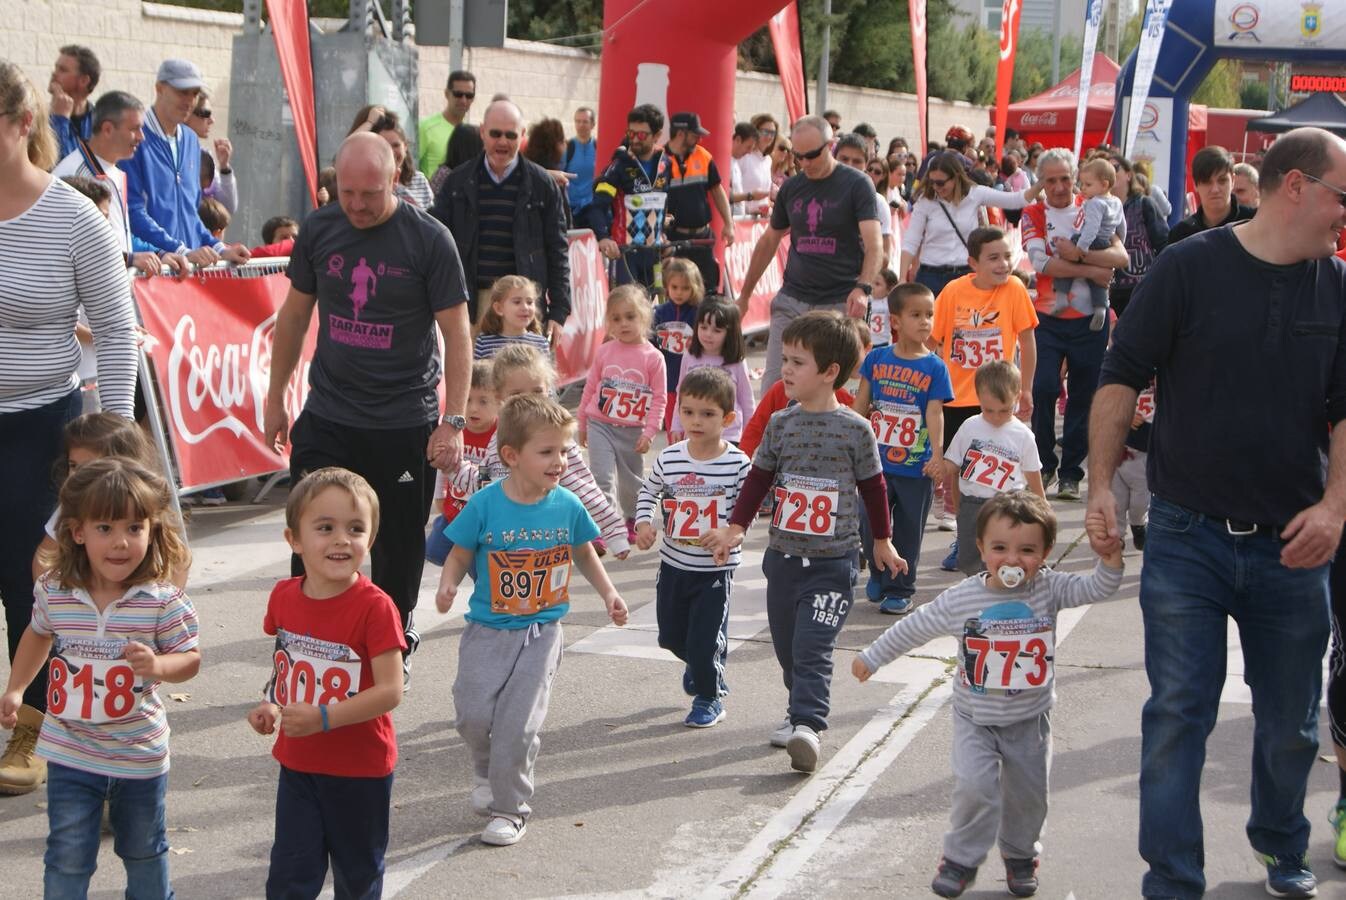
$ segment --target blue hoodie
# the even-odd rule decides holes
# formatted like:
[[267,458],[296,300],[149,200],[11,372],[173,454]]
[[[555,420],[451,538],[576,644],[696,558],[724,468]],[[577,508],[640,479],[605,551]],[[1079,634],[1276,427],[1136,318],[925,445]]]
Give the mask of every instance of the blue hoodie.
[[144,123],[144,139],[131,159],[120,161],[119,166],[127,173],[127,202],[131,229],[134,236],[164,251],[184,253],[205,246],[222,249],[225,245],[213,237],[199,218],[198,209],[202,196],[200,181],[200,145],[196,134],[184,124],[177,127],[178,160],[175,164],[171,145],[153,109],[147,109]]
[[93,108],[91,103],[86,110],[86,114],[77,120],[70,117],[53,114],[49,114],[49,120],[60,148],[59,156],[63,159],[71,153],[78,149],[78,138],[88,141],[92,135],[92,126]]

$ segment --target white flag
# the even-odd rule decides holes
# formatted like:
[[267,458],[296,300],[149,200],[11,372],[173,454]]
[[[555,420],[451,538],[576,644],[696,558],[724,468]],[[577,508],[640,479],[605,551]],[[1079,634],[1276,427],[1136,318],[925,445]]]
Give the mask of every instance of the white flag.
[[1103,0],[1089,0],[1086,10],[1086,19],[1083,40],[1083,52],[1078,84],[1079,90],[1073,148],[1074,155],[1078,159],[1081,152],[1086,113],[1092,85],[1092,69],[1103,10]]
[[1152,81],[1158,54],[1162,42],[1168,16],[1173,0],[1147,0],[1146,8],[1136,60],[1123,151],[1130,156],[1139,129]]

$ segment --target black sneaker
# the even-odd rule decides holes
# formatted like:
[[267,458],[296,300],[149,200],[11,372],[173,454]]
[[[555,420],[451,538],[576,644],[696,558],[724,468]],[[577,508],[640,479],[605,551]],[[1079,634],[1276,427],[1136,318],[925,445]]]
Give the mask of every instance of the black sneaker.
[[1133,545],[1137,551],[1143,551],[1146,540],[1146,526],[1132,526],[1131,529],[1133,537]]
[[1041,477],[1042,477],[1044,492],[1052,486],[1057,481],[1057,475],[1055,469],[1049,472],[1043,471]]
[[1080,489],[1078,481],[1074,481],[1062,479],[1059,483],[1056,498],[1065,501],[1080,501]]
[[1006,878],[1007,888],[1012,895],[1019,897],[1029,897],[1035,894],[1039,886],[1037,875],[1038,862],[1036,858],[1021,859],[1005,858]]
[[945,858],[941,860],[937,875],[931,884],[931,890],[937,895],[947,898],[955,898],[961,896],[967,888],[971,886],[975,880],[977,868],[973,867],[966,867]]
[[1308,865],[1306,857],[1288,854],[1274,855],[1259,854],[1259,860],[1265,864],[1267,873],[1266,890],[1271,896],[1285,898],[1309,898],[1317,896],[1317,880]]

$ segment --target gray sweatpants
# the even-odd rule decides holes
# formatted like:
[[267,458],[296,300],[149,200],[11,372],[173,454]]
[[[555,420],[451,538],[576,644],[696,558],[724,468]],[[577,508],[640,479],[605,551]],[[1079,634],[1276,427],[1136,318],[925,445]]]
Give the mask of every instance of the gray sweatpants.
[[1048,808],[1048,784],[1052,749],[1050,711],[1027,720],[1004,726],[979,726],[955,706],[953,710],[952,765],[955,782],[952,796],[951,827],[944,837],[944,857],[967,867],[980,867],[999,836],[1000,851],[1005,858],[1032,859],[1042,853],[1039,839]]
[[1112,487],[1116,499],[1119,521],[1124,513],[1132,526],[1146,526],[1148,522],[1148,512],[1150,500],[1146,471],[1147,453],[1128,448],[1125,449],[1123,459],[1115,471]]
[[644,457],[634,449],[643,429],[637,426],[617,426],[591,419],[587,423],[587,441],[590,467],[598,487],[606,496],[610,504],[626,518],[635,518],[637,494],[644,477]]
[[792,724],[809,726],[818,732],[825,730],[830,709],[830,683],[833,667],[832,655],[836,640],[852,605],[854,576],[858,569],[858,557],[808,558],[791,556],[769,549],[763,555],[763,570],[767,580],[768,621],[775,651],[789,696],[788,711]]
[[457,730],[471,751],[476,783],[489,783],[492,794],[491,813],[528,817],[534,788],[534,764],[540,745],[539,732],[547,711],[551,685],[561,661],[563,646],[563,630],[559,621],[517,630],[503,630],[468,621],[460,642],[458,668],[453,688]]
[[846,303],[808,303],[779,291],[772,300],[770,306],[770,320],[766,360],[761,382],[761,391],[763,396],[774,383],[780,380],[782,356],[782,336],[785,329],[795,318],[814,310],[828,310],[846,313]]
[[959,509],[957,515],[957,567],[960,572],[969,576],[976,575],[985,568],[977,546],[977,517],[983,505],[987,502],[987,498],[964,495],[959,498]]

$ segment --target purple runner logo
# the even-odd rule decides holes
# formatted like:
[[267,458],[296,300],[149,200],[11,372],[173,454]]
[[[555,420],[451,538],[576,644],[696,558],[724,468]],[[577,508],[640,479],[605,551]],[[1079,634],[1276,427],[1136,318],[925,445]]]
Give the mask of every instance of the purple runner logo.
[[823,215],[828,207],[834,205],[832,201],[820,200],[814,197],[804,208],[801,201],[796,201],[792,209],[793,214],[805,213],[809,234],[795,237],[793,245],[797,252],[805,254],[822,255],[835,255],[837,240],[831,237],[818,237],[817,232],[822,223]]
[[376,291],[378,277],[373,269],[367,264],[366,259],[362,257],[351,273],[352,290],[348,297],[352,303],[355,320],[359,320],[361,311],[373,297]]
[[329,337],[333,342],[361,348],[387,350],[392,346],[394,327],[390,324],[376,324],[364,323],[329,313],[328,320]]

